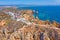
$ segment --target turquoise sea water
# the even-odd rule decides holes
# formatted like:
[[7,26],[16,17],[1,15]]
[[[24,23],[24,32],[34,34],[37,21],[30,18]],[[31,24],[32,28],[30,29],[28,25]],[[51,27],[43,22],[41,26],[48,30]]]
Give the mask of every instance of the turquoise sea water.
[[[40,20],[48,20],[53,21],[54,20],[58,22],[60,22],[60,6],[31,6],[33,7],[29,6],[31,7],[19,7],[17,8],[21,10],[22,9],[28,10],[26,9],[34,10],[38,11],[38,15],[37,15]],[[36,15],[35,13],[34,15]]]

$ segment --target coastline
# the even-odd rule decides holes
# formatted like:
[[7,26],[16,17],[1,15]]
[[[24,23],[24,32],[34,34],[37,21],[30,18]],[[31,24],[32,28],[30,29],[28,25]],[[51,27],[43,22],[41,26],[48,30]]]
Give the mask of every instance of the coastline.
[[[42,39],[47,40],[51,40],[49,39],[54,40],[56,40],[56,38],[59,40],[60,38],[60,23],[58,23],[55,21],[52,22],[52,23],[48,20],[44,21],[40,20],[39,19],[38,17],[34,18],[33,14],[34,14],[33,10],[20,10],[13,8],[4,8],[0,13],[0,19],[1,17],[0,24],[0,32],[1,38],[0,39],[3,40],[27,40],[25,39],[30,40],[41,40]],[[56,34],[57,37],[55,37]],[[50,34],[51,32],[51,36]],[[3,36],[3,34],[4,34],[4,35]],[[8,39],[8,37],[9,37],[9,38]],[[42,37],[42,38],[41,39],[41,37]],[[51,37],[52,37],[53,38],[51,38]]]

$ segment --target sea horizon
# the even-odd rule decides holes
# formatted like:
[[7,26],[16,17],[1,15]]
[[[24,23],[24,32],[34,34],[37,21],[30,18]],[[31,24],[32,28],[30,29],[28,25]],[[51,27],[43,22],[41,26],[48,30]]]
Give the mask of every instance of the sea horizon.
[[[36,16],[41,20],[45,20],[43,21],[48,20],[53,21],[54,20],[58,22],[60,22],[60,13],[59,15],[60,11],[60,6],[49,6],[51,5],[47,6],[49,5],[45,6],[47,5],[43,6],[44,5],[40,6],[42,5],[36,6],[37,5],[33,6],[35,5],[32,6],[28,5],[30,6],[26,5],[28,6],[24,5],[23,6],[17,5],[2,5],[2,7],[14,7],[14,6],[18,8],[16,9],[24,10],[28,10],[26,9],[31,10],[33,10],[38,11],[38,15]],[[1,6],[1,5],[0,4],[0,6]],[[35,14],[34,13],[34,15],[35,15]]]

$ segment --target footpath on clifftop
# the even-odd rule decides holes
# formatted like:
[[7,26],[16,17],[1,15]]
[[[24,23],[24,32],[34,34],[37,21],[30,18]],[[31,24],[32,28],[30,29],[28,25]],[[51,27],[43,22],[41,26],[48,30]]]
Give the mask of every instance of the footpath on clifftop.
[[1,10],[0,11],[0,40],[60,40],[60,23],[55,22],[57,21],[50,22],[49,20],[43,21],[38,19],[38,17],[34,18],[33,13],[35,12],[32,10],[19,10],[15,8],[11,7],[12,8],[4,8]]

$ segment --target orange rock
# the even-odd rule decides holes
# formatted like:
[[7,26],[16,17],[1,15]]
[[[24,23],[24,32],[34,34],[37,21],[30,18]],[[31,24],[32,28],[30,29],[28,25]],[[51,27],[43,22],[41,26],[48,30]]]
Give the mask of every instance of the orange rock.
[[25,14],[23,15],[25,19],[29,20],[29,15]]
[[46,24],[50,25],[50,21],[48,20],[44,22],[46,23],[44,24]]
[[0,22],[0,26],[5,26],[6,22],[7,21],[3,20]]
[[28,14],[32,15],[33,13],[33,11],[31,10],[26,10],[26,14]]
[[39,23],[41,25],[45,25],[45,21],[40,20]]
[[[27,25],[19,21],[18,23],[16,20],[11,21],[6,29],[7,30],[1,30],[1,27],[0,30],[0,40],[8,40],[8,39],[13,40],[60,40],[60,29],[59,28],[55,28],[58,27],[60,27],[60,24],[54,21],[55,22],[51,23],[49,22],[51,21],[45,21],[39,20],[37,17],[36,19],[31,16],[33,13],[33,11],[31,10],[19,10],[18,12],[22,14],[20,15],[25,17],[23,18],[25,18],[29,21],[31,21],[32,25]],[[0,26],[4,27],[6,23],[6,20],[2,20],[0,23]],[[16,11],[17,13],[16,9],[14,10],[9,9],[9,10],[8,9],[5,11],[9,12],[7,11],[13,11],[15,12]],[[0,14],[0,16],[4,16],[6,14]],[[51,27],[51,24],[53,25]],[[20,17],[19,15],[18,17]],[[55,26],[54,28],[53,26]],[[1,11],[1,13],[2,13],[2,12]],[[24,15],[23,16],[23,14],[24,14]],[[22,17],[21,16],[21,18],[22,18]],[[8,19],[7,18],[7,20],[8,20]],[[3,29],[4,29],[4,28],[3,27]],[[5,34],[5,35],[4,36],[4,34]],[[3,39],[1,39],[1,38],[2,38]]]
[[58,23],[55,21],[53,21],[52,25],[56,27],[59,27],[60,26],[59,23]]

